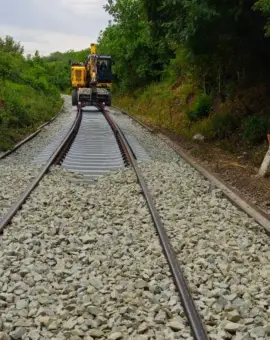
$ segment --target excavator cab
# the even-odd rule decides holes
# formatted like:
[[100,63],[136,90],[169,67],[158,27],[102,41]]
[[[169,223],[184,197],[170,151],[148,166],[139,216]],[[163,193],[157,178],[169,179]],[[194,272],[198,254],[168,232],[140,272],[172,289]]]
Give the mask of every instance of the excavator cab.
[[112,61],[110,56],[98,56],[97,63],[97,78],[98,82],[103,83],[112,83]]

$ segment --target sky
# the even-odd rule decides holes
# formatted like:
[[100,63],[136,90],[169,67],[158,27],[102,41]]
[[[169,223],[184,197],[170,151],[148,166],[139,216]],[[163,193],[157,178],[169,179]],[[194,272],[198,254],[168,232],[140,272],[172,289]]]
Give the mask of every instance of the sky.
[[76,50],[87,48],[92,43],[96,42],[100,31],[105,29],[111,17],[102,9],[107,0],[7,0],[0,0],[0,37],[4,37],[8,35],[12,36],[16,41],[20,41],[25,50],[25,54],[33,54],[37,50],[43,55],[47,55],[53,52],[58,51],[63,52],[71,49]]

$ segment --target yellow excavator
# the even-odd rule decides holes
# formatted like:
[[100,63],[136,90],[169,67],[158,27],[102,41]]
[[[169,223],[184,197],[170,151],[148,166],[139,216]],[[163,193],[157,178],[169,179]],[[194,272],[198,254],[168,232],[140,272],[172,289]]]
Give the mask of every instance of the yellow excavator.
[[102,104],[109,106],[111,105],[111,97],[112,75],[112,60],[111,56],[103,55],[98,55],[97,53],[95,44],[91,44],[90,50],[91,52],[84,63],[75,62],[71,63],[72,93],[72,105],[75,106],[81,105],[81,107],[88,106],[94,106]]

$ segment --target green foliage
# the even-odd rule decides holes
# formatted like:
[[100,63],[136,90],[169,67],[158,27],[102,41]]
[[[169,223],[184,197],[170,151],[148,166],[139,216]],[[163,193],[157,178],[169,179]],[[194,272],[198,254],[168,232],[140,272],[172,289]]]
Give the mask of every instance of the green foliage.
[[6,36],[4,39],[0,38],[0,50],[4,53],[12,53],[15,55],[23,55],[24,49],[18,42],[15,42],[13,38],[9,36]]
[[264,14],[267,19],[267,22],[265,26],[265,30],[266,36],[270,37],[270,4],[269,0],[258,0],[254,5],[254,9],[260,11]]
[[119,88],[128,91],[133,91],[140,87],[144,87],[153,81],[158,81],[161,77],[164,66],[169,63],[169,57],[173,55],[166,47],[165,43],[152,39],[149,25],[143,3],[142,1],[119,0],[117,1],[109,1],[105,9],[115,18],[115,23],[106,28],[101,34],[98,41],[100,53],[104,53],[112,55],[114,62],[114,71],[117,75]]
[[61,104],[61,100],[59,90],[52,84],[44,63],[37,51],[33,58],[30,57],[26,58],[23,55],[23,48],[10,37],[3,39],[0,38],[0,133],[1,137],[0,142],[0,150],[6,149],[22,137],[20,131],[24,131],[25,133],[38,124],[51,118],[59,108]]
[[213,139],[225,139],[231,137],[234,132],[239,128],[241,121],[238,116],[231,113],[213,113],[210,118],[210,122],[213,133]]
[[55,52],[46,57],[43,57],[42,60],[47,73],[49,82],[62,91],[60,92],[65,92],[69,93],[71,90],[71,75],[70,62],[84,62],[90,52],[89,48],[77,52],[72,50],[63,53],[61,52]]
[[[239,130],[247,141],[257,143],[263,139],[268,126],[264,118],[257,116],[246,119],[242,114],[247,116],[255,112],[264,113],[269,102],[264,95],[251,104],[243,97],[240,101],[242,110],[220,112],[215,105],[212,113],[212,100],[218,93],[225,100],[233,102],[241,92],[249,93],[247,89],[265,87],[267,94],[270,75],[269,53],[270,47],[270,6],[269,0],[251,0],[247,1],[231,0],[108,0],[105,9],[115,19],[100,35],[98,41],[98,53],[112,55],[114,63],[113,72],[118,76],[113,89],[122,94],[131,93],[132,103],[138,100],[144,114],[151,111],[151,118],[167,127],[179,128],[181,124],[191,132],[201,131],[210,139],[224,139]],[[89,53],[89,48],[79,51],[70,50],[65,53],[56,52],[47,57],[41,58],[37,51],[34,57],[24,58],[22,47],[11,38],[0,39],[0,100],[4,101],[4,108],[0,108],[0,128],[8,126],[28,126],[41,119],[36,112],[32,99],[37,97],[42,112],[49,112],[41,103],[47,103],[49,110],[60,100],[57,89],[67,93],[70,89],[70,60],[83,62]],[[186,97],[193,92],[196,97],[190,108],[186,113]],[[265,103],[258,110],[255,102]],[[163,108],[163,102],[168,104],[168,108]],[[151,104],[155,110],[150,110]]]
[[270,42],[263,37],[266,20],[253,9],[258,9],[267,17],[270,13],[268,0],[251,1],[223,0],[193,0],[182,0],[178,1],[170,0],[108,0],[105,9],[114,17],[114,24],[109,26],[99,37],[100,51],[113,55],[115,63],[114,69],[118,76],[118,86],[121,90],[134,91],[138,88],[163,79],[172,83],[179,78],[193,80],[206,93],[214,93],[221,92],[230,97],[237,87],[243,84],[260,81],[270,74],[268,51],[270,47]]
[[198,96],[192,105],[191,110],[190,108],[187,112],[187,117],[190,119],[188,120],[195,121],[201,119],[208,116],[210,114],[212,103],[212,98],[209,96],[205,94],[201,94],[203,95]]
[[[179,125],[188,133],[202,132],[209,139],[228,139],[233,134],[239,133],[240,139],[244,138],[254,144],[264,139],[270,127],[261,116],[248,117],[254,112],[263,113],[268,112],[269,102],[267,95],[269,91],[270,65],[269,60],[270,40],[265,37],[270,35],[270,0],[251,0],[247,1],[229,0],[133,0],[108,0],[105,8],[114,18],[115,22],[102,33],[99,40],[101,50],[113,55],[115,60],[115,70],[119,80],[118,87],[121,91],[134,94],[144,90],[138,97],[132,97],[147,117],[151,111],[151,119],[168,128],[167,121],[172,125],[180,121]],[[176,107],[182,113],[186,111],[186,99],[192,92],[196,99],[184,116],[174,113],[172,107]],[[231,105],[226,112],[220,111],[221,104],[212,103],[211,98],[216,98],[216,94]],[[255,100],[249,95],[250,91],[257,93],[262,87],[267,90]],[[168,107],[157,110],[157,106],[164,101]],[[156,110],[150,110],[151,104]],[[241,93],[247,94],[241,97]]]
[[70,67],[68,63],[66,63],[59,61],[56,61],[52,62],[47,62],[46,65],[46,69],[48,76],[49,82],[57,87],[61,92],[65,92],[69,89],[71,88],[71,84]]
[[243,135],[246,140],[250,143],[253,144],[257,144],[263,141],[264,140],[266,140],[266,136],[269,132],[270,124],[269,117],[260,116],[256,116],[254,115],[249,117],[244,121],[243,126]]
[[55,52],[46,57],[43,58],[44,62],[62,62],[66,64],[69,64],[70,61],[74,61],[83,62],[86,58],[90,51],[90,45],[89,48],[86,48],[80,51],[69,50],[69,51],[63,53],[61,52]]
[[194,65],[194,59],[191,53],[182,45],[177,45],[173,47],[175,55],[176,56],[172,59],[171,59],[169,64],[164,67],[163,76],[163,80],[173,83],[180,78],[182,81],[186,81],[191,80],[196,78],[196,71]]

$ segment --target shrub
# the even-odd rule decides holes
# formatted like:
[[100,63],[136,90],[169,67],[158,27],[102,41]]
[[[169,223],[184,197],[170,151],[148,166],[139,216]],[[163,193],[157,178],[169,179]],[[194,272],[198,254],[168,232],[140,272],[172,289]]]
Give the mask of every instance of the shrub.
[[270,124],[269,118],[262,116],[258,116],[252,115],[254,116],[249,116],[244,122],[242,127],[243,131],[243,137],[249,142],[253,144],[257,144],[265,140],[267,133],[269,133]]
[[203,118],[209,116],[211,109],[212,104],[212,100],[211,97],[205,94],[203,94],[198,97],[193,104],[191,109],[189,109],[187,113],[187,117],[192,121],[195,121]]
[[221,113],[222,114],[214,113],[211,117],[211,122],[212,128],[214,132],[214,138],[221,139],[227,138],[231,136],[232,133],[236,131],[239,127],[241,122],[239,116],[231,114]]
[[208,117],[204,119],[193,122],[191,122],[187,119],[183,119],[181,132],[187,135],[191,138],[196,134],[202,134],[207,141],[218,139],[224,139],[229,137],[239,128],[241,124],[241,120],[236,116],[231,114],[219,113],[213,113]]

